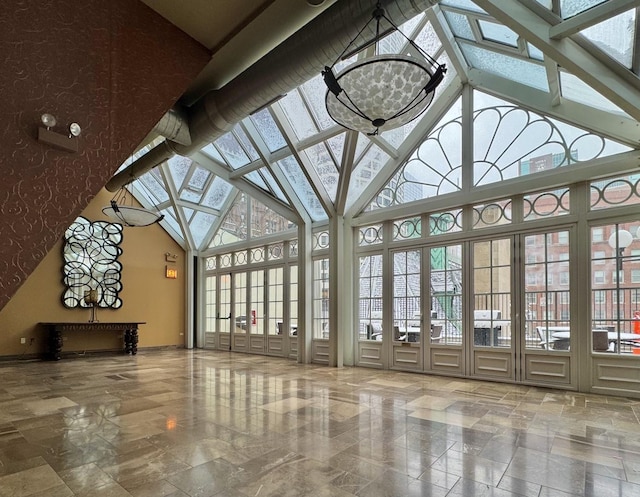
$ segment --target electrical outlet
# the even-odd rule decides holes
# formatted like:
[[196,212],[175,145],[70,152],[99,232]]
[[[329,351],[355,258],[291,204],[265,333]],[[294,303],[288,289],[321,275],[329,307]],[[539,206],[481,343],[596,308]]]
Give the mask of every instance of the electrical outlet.
[[26,339],[25,337],[21,337],[20,340],[20,344],[26,344]]

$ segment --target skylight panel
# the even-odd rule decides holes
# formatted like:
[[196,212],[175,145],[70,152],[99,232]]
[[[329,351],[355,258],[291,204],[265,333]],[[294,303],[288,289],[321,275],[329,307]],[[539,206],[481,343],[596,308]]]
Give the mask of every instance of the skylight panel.
[[201,198],[202,198],[202,192],[193,191],[187,188],[186,188],[181,191],[179,196],[181,200],[183,200],[194,203],[199,203]]
[[192,164],[192,160],[188,158],[182,156],[176,155],[171,158],[167,161],[168,165],[174,184],[179,188],[181,187],[188,172]]
[[217,218],[217,217],[211,214],[199,211],[195,215],[189,224],[189,228],[196,247],[199,247],[202,243],[205,236]]
[[479,19],[478,23],[482,33],[483,39],[503,44],[516,48],[517,48],[518,35],[512,30],[501,24]]
[[301,89],[310,104],[314,119],[321,129],[323,130],[336,125],[327,112],[325,102],[325,97],[327,90],[327,88],[319,72],[318,76],[304,84]]
[[295,193],[313,220],[318,221],[327,219],[327,215],[315,194],[305,175],[297,161],[291,156],[277,162],[281,168],[287,179],[292,186]]
[[536,47],[530,43],[527,42],[527,47],[528,53],[530,58],[542,61],[544,60],[544,56],[543,52]]
[[[251,119],[255,125],[268,148],[272,153],[286,146],[286,142],[267,108],[263,110],[251,116]],[[303,112],[303,110],[298,107],[297,112]],[[298,92],[291,92],[296,94]]]
[[162,221],[163,225],[166,223],[175,234],[175,235],[179,237],[181,241],[184,241],[184,236],[183,231],[179,223],[178,223],[176,214],[172,206],[166,208],[161,210],[160,213],[165,216]]
[[232,132],[228,132],[214,142],[215,145],[223,156],[227,164],[228,164],[234,169],[247,165],[250,161],[248,156],[241,146],[238,140]]
[[204,189],[211,175],[209,171],[205,169],[197,166],[188,182],[188,188],[193,190],[202,192]]
[[271,172],[266,166],[258,170],[262,176],[265,181],[278,199],[287,204],[289,203],[284,193],[273,176]]
[[338,170],[324,142],[305,149],[304,152],[317,173],[324,188],[331,199],[335,201],[339,177]]
[[252,171],[245,175],[245,178],[260,188],[267,191],[269,190],[266,184],[263,179],[257,171]]
[[460,46],[467,61],[471,66],[502,77],[548,92],[548,82],[545,69],[543,65],[530,62],[526,60],[485,49],[475,45],[467,43],[460,43]]
[[239,141],[248,155],[251,161],[259,160],[259,156],[257,152],[241,126],[235,126],[233,131],[236,137]]
[[280,105],[283,110],[286,117],[299,140],[303,140],[312,136],[318,133],[318,129],[310,115],[297,89],[289,93],[276,105]]
[[410,37],[413,33],[417,26],[426,14],[422,13],[405,22],[401,25],[399,27],[400,30],[405,36]]
[[561,14],[564,20],[591,8],[595,6],[605,2],[607,0],[560,0],[560,4]]
[[212,182],[201,204],[205,206],[216,209],[221,209],[233,189],[233,186],[219,177],[216,177]]
[[449,6],[461,9],[468,10],[473,12],[486,13],[483,9],[479,7],[471,0],[442,0],[441,5]]
[[336,166],[338,170],[341,168],[341,163],[345,140],[346,132],[328,139],[327,142],[333,155],[336,160]]
[[142,188],[146,189],[149,194],[155,198],[155,202],[156,204],[165,202],[169,200],[169,195],[162,181],[162,179],[154,174],[158,168],[155,168],[141,176],[138,180],[134,181],[134,186],[139,182]]
[[439,51],[442,46],[442,44],[439,38],[433,28],[432,24],[428,22],[416,37],[414,41],[422,50],[429,54],[435,54]]
[[626,67],[631,69],[632,63],[635,33],[636,15],[636,9],[631,9],[627,11],[581,31],[582,34],[611,57],[618,61]]
[[446,18],[453,33],[456,37],[465,39],[475,41],[475,37],[473,33],[472,29],[467,16],[460,14],[456,12],[448,11],[444,11],[445,18]]
[[346,204],[348,210],[359,197],[371,181],[380,171],[390,158],[388,154],[383,151],[377,145],[373,144],[355,166],[351,176]]
[[218,150],[210,143],[201,149],[202,152],[214,160],[222,164],[225,164],[226,162]]

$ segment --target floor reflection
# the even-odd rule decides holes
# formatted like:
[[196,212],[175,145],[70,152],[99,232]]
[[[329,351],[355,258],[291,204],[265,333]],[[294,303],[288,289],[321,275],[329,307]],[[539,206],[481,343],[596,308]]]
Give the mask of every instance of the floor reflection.
[[640,495],[640,401],[538,388],[359,368],[334,369],[273,358],[219,352],[179,350],[141,353],[137,356],[88,356],[56,362],[0,363],[0,495],[13,497],[124,496],[140,497],[389,496],[603,496]]

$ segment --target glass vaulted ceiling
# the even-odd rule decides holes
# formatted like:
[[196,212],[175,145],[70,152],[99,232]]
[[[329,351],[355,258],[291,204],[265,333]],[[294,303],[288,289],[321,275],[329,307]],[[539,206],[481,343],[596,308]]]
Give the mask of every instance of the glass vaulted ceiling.
[[[184,246],[200,252],[225,243],[294,228],[298,222],[322,224],[331,216],[342,215],[356,219],[363,212],[395,205],[398,199],[386,201],[384,193],[406,181],[415,183],[403,196],[418,200],[457,190],[461,186],[453,171],[459,170],[465,133],[462,122],[464,99],[460,98],[465,84],[501,100],[491,101],[490,111],[478,107],[485,97],[474,98],[477,121],[467,133],[477,134],[476,143],[484,143],[505,133],[505,115],[520,115],[522,129],[537,136],[526,118],[560,134],[563,125],[582,129],[588,137],[602,132],[602,122],[611,123],[605,139],[620,142],[613,152],[637,146],[623,129],[637,126],[640,114],[638,67],[637,10],[631,3],[614,0],[511,0],[445,0],[401,26],[402,32],[449,69],[428,112],[405,126],[373,137],[345,130],[331,121],[323,105],[326,90],[320,75],[288,93],[284,98],[237,124],[233,129],[190,157],[174,157],[128,185],[143,206],[157,208],[165,215],[162,226]],[[241,228],[245,215],[257,206],[270,213],[274,230]],[[401,52],[409,49],[401,35],[392,35],[381,45],[386,52]],[[123,167],[164,139],[160,136],[137,152]],[[571,142],[563,165],[579,163]],[[483,176],[490,167],[503,174],[516,166],[482,166]],[[356,140],[355,153],[345,153],[346,140]],[[422,156],[431,147],[428,161]],[[629,87],[637,92],[631,99]],[[405,173],[419,165],[414,174]],[[559,48],[558,39],[567,41]]]

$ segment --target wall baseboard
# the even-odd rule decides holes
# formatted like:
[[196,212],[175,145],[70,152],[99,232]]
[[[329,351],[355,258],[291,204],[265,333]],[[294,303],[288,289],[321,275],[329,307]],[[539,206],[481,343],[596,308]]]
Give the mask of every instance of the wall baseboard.
[[[62,359],[78,357],[93,357],[102,356],[125,355],[122,349],[95,349],[97,350],[79,351],[62,351]],[[28,362],[45,361],[49,360],[43,353],[32,353],[30,354],[10,355],[0,356],[0,364],[9,363],[17,363]],[[167,346],[159,346],[138,348],[138,355],[143,354],[163,351],[168,350],[174,350],[185,349],[185,346],[179,345],[169,345]]]

